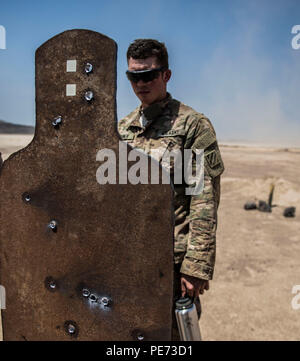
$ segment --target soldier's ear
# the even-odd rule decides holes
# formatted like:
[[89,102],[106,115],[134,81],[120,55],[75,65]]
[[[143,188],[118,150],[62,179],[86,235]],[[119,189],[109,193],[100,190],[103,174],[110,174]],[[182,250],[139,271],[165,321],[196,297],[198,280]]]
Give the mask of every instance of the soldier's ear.
[[172,70],[168,69],[167,70],[163,72],[163,80],[167,83],[171,77],[172,72],[170,71]]

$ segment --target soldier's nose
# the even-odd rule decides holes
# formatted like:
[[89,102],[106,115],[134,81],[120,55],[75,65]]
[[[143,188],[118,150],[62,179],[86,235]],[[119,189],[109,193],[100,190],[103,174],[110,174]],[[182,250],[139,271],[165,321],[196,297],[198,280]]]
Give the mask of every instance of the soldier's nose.
[[143,80],[139,80],[136,84],[138,85],[136,86],[144,86],[146,84]]

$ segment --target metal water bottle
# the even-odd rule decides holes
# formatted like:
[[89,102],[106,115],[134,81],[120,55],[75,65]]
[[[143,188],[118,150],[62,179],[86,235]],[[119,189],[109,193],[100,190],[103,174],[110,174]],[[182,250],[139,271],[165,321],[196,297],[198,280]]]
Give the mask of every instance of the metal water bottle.
[[192,300],[188,297],[182,297],[176,301],[175,306],[176,306],[175,310],[176,318],[180,335],[181,341],[201,341],[201,336],[198,317],[196,307]]

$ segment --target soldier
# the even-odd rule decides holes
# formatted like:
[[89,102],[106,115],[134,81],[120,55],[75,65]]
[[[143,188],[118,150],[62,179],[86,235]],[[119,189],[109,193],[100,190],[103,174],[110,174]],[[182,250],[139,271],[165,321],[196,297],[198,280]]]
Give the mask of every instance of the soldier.
[[[155,154],[158,161],[162,161],[164,151],[172,151],[188,149],[193,150],[193,169],[195,165],[195,156],[194,152],[198,149],[204,149],[204,188],[200,194],[190,195],[185,195],[186,183],[174,184],[175,233],[174,258],[174,294],[176,299],[187,294],[194,299],[200,319],[201,309],[199,295],[209,288],[209,281],[213,276],[216,248],[217,213],[220,196],[220,176],[224,169],[214,129],[208,118],[186,105],[172,98],[167,91],[167,83],[172,75],[169,67],[167,50],[164,44],[152,39],[137,39],[129,47],[127,53],[128,70],[126,73],[134,92],[141,102],[140,106],[123,119],[118,122],[118,128],[121,138],[135,148],[140,149],[151,155],[153,149],[161,150]],[[175,318],[173,318],[173,340],[179,339]],[[174,175],[174,164],[170,163],[170,176]]]

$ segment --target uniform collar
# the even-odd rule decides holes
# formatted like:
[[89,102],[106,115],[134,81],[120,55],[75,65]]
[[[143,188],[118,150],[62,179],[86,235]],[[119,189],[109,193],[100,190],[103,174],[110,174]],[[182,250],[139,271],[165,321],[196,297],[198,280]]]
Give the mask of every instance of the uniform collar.
[[136,109],[135,113],[136,113],[132,121],[128,124],[128,128],[133,127],[137,127],[141,129],[143,129],[139,121],[141,114],[145,114],[144,115],[148,121],[146,128],[159,116],[163,113],[165,109],[168,104],[172,99],[172,98],[171,94],[167,92],[167,93],[166,97],[162,100],[158,102],[154,103],[149,106],[144,110],[143,110],[141,105]]

